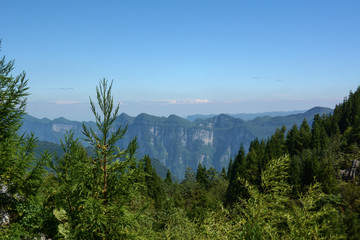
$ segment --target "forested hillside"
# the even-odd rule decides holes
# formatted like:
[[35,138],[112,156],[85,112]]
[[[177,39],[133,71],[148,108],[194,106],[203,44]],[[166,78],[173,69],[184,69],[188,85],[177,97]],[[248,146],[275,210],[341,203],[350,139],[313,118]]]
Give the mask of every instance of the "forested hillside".
[[[360,87],[334,109],[333,115],[315,115],[311,125],[305,120],[288,128],[278,128],[269,138],[252,140],[248,150],[243,146],[239,146],[236,156],[229,160],[228,171],[224,168],[220,171],[199,163],[195,172],[190,168],[186,169],[183,182],[173,182],[170,170],[164,179],[160,178],[153,169],[149,155],[139,158],[136,153],[138,146],[136,138],[130,139],[125,147],[118,148],[117,142],[126,136],[128,129],[117,125],[119,106],[114,105],[111,93],[112,83],[103,79],[96,88],[97,99],[91,99],[90,106],[97,121],[92,127],[85,124],[81,126],[85,138],[92,150],[90,155],[72,132],[66,134],[61,144],[63,155],[54,156],[48,152],[34,154],[37,141],[33,135],[18,135],[25,113],[26,97],[29,93],[25,72],[13,77],[13,61],[7,62],[3,57],[0,63],[1,90],[0,95],[0,211],[0,239],[38,239],[42,237],[54,239],[360,239],[360,189],[358,176],[351,179],[341,177],[340,170],[345,169],[360,157]],[[229,131],[229,115],[206,121],[224,131]],[[169,118],[172,124],[177,125],[181,120],[174,116]],[[144,115],[136,121],[144,121],[148,116]]]

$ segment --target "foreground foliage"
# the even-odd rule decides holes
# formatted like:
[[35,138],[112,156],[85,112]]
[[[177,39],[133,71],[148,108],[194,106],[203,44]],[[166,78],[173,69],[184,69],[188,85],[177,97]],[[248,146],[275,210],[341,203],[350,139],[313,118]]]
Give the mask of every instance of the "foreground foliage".
[[28,89],[26,75],[24,72],[14,77],[11,73],[14,67],[14,61],[7,62],[4,56],[0,61],[0,226],[1,238],[11,239],[12,238],[23,238],[26,236],[38,236],[41,229],[42,218],[40,213],[42,209],[41,203],[41,197],[38,193],[42,183],[42,179],[45,173],[44,164],[49,158],[48,154],[44,153],[39,160],[34,157],[34,149],[36,145],[36,139],[32,134],[19,136],[17,133],[22,123],[21,119],[25,113],[26,99]]
[[142,163],[136,159],[136,139],[130,142],[128,148],[123,150],[118,149],[115,144],[126,132],[126,128],[113,129],[112,125],[118,114],[119,105],[114,109],[111,93],[111,86],[104,78],[96,90],[98,103],[102,115],[98,114],[94,102],[90,101],[92,110],[96,119],[97,129],[89,129],[83,125],[85,139],[90,142],[94,150],[93,156],[88,156],[85,150],[73,136],[72,132],[66,136],[62,146],[65,154],[51,165],[52,172],[49,181],[53,190],[49,199],[49,205],[53,205],[53,213],[59,223],[57,236],[61,236],[65,238],[86,239],[116,239],[129,238],[133,235],[136,216],[129,212],[129,205],[138,188],[142,186],[140,180],[142,172]]

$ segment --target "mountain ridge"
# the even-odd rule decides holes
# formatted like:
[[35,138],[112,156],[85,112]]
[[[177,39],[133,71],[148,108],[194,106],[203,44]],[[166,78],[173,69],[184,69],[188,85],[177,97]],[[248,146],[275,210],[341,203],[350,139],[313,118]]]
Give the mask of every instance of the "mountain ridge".
[[[224,113],[223,114],[231,116],[236,118],[240,118],[246,121],[249,120],[255,119],[257,117],[262,117],[267,116],[271,117],[280,116],[286,116],[306,112],[306,110],[294,110],[290,111],[274,111],[268,112],[248,113],[238,113],[234,114]],[[187,115],[186,119],[193,122],[197,120],[198,119],[207,119],[221,114],[195,114],[193,115]]]
[[[243,144],[245,149],[248,149],[251,141],[256,138],[260,139],[269,137],[276,129],[284,125],[289,130],[293,124],[300,125],[305,118],[310,125],[315,114],[329,114],[333,110],[329,108],[316,107],[304,112],[290,115],[273,117],[265,116],[246,121],[240,118],[233,117],[226,114],[221,114],[205,119],[198,119],[193,122],[175,115],[171,115],[167,117],[160,117],[142,113],[135,117],[132,117],[124,113],[120,114],[114,123],[115,128],[128,126],[128,133],[118,143],[118,147],[125,148],[129,142],[136,136],[139,144],[138,154],[139,158],[148,153],[151,158],[158,159],[165,167],[169,168],[178,179],[182,179],[185,171],[188,166],[195,170],[199,163],[219,170],[223,167],[227,167],[230,158],[236,155],[240,145]],[[41,119],[26,115],[20,132],[33,132],[41,141],[45,141],[59,143],[67,131],[72,131],[75,137],[80,139],[85,147],[87,143],[81,140],[83,138],[82,131],[82,123],[77,121],[73,121],[63,118],[59,118],[51,120],[45,118]],[[96,129],[96,123],[90,121],[83,124]]]

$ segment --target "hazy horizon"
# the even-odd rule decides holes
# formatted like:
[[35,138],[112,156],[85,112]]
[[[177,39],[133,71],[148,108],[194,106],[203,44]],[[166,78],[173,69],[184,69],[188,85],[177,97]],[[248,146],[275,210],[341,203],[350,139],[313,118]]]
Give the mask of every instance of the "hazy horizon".
[[[221,114],[230,115],[228,116],[241,115],[249,115],[245,118],[242,119],[246,121],[254,119],[258,116],[269,116],[273,117],[278,116],[286,116],[294,114],[303,113],[317,107],[326,108],[328,107],[316,106],[313,107],[308,109],[300,110],[278,111],[255,112],[249,113],[245,113],[241,112],[237,113],[229,113],[223,112],[219,113],[199,114],[191,114],[182,116],[175,114],[163,115],[159,115],[151,114],[144,112],[133,115],[129,114],[125,112],[120,112],[119,115],[125,114],[129,116],[134,118],[142,114],[145,114],[157,117],[164,117],[168,118],[169,116],[173,115],[192,121],[188,118],[192,118],[194,116],[216,116]],[[95,119],[76,119],[68,118],[64,116],[57,116],[52,118],[45,116],[36,116],[28,112],[26,112],[26,114],[36,118],[39,119],[48,119],[52,121],[59,118],[64,118],[68,120],[75,121],[81,121],[79,122],[86,121],[95,121]],[[332,110],[334,109],[332,108],[328,108]]]
[[120,111],[132,116],[144,113],[159,116],[177,115],[183,117],[194,114],[249,113],[280,111],[307,110],[317,106],[333,108],[358,87],[360,78],[360,33],[359,29],[360,15],[360,1],[353,0],[313,1],[308,0],[294,1],[163,1],[35,1],[15,0],[2,3],[2,16],[5,20],[0,29],[1,55],[5,55],[7,60],[15,60],[15,74],[25,70],[29,79],[30,94],[26,112],[36,117],[53,119],[61,116],[71,120],[93,120],[88,97],[95,99],[95,88],[101,78],[113,80],[113,94],[116,103],[121,103]]

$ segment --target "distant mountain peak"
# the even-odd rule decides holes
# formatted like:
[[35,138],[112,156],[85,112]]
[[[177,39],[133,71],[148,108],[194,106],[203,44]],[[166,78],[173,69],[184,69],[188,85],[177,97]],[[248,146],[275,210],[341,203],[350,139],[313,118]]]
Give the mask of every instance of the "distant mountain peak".
[[320,115],[324,114],[328,114],[333,112],[333,109],[325,107],[315,106],[317,107],[314,107],[308,110],[304,113],[305,115],[320,114]]
[[119,117],[123,117],[127,118],[131,117],[131,116],[125,113],[121,113],[119,116]]

